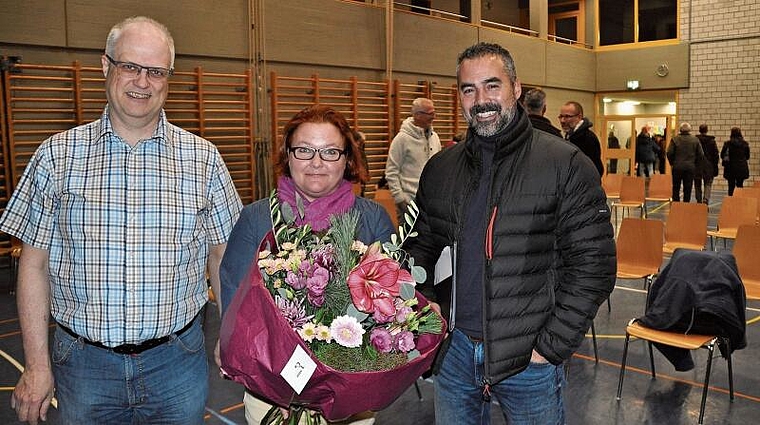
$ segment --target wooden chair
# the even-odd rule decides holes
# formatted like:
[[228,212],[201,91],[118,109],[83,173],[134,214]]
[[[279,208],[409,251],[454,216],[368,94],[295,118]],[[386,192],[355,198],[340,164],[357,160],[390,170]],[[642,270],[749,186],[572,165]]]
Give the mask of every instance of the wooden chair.
[[760,222],[760,188],[750,187],[746,187],[744,188],[736,188],[734,192],[734,197],[746,197],[753,198],[758,200],[758,207],[757,211],[756,222]]
[[[704,415],[712,365],[713,355],[718,342],[726,348],[723,352],[726,356],[727,363],[730,399],[734,400],[731,339],[730,335],[708,335],[691,333],[687,330],[667,330],[655,329],[647,326],[637,319],[631,319],[627,325],[617,392],[617,401],[621,400],[629,343],[632,336],[647,342],[649,354],[651,376],[654,380],[656,376],[652,344],[659,344],[682,349],[693,350],[700,348],[708,349],[708,353],[698,423],[703,424]],[[680,290],[672,291],[660,285],[659,291],[660,297],[657,304],[660,306],[683,300],[684,296]],[[673,267],[677,261],[684,261],[681,267],[694,267],[696,257],[687,252],[682,252],[681,257],[674,257],[668,267]],[[682,279],[686,277],[682,274],[672,280],[667,279],[659,280],[655,284],[662,285],[673,285],[676,279]],[[704,296],[716,296],[720,299],[725,296],[717,291]],[[658,317],[649,319],[665,324],[667,320]],[[647,306],[650,306],[651,289],[647,295]],[[730,265],[722,265],[726,268],[730,268],[733,273],[737,270]],[[688,309],[684,308],[675,311],[683,311],[688,316]],[[711,261],[706,257],[699,257],[701,261]],[[703,272],[700,270],[695,270],[694,275]],[[695,253],[704,256],[710,255],[705,253]],[[726,282],[721,282],[717,285],[723,286]],[[702,318],[702,322],[710,320]],[[710,303],[703,301],[702,305]],[[717,256],[717,253],[709,253]],[[698,290],[704,290],[703,286]]]
[[663,260],[663,221],[655,220],[631,218],[624,218],[621,224],[616,243],[617,255],[617,279],[644,279],[645,288],[649,287],[654,276],[658,274]]
[[611,209],[614,216],[616,225],[617,225],[617,208],[623,208],[623,212],[622,216],[624,217],[627,209],[632,208],[639,208],[641,211],[641,216],[646,218],[645,197],[645,183],[644,178],[627,176],[622,179],[622,181],[619,200],[616,202],[612,202]]
[[655,174],[650,177],[647,193],[645,201],[659,202],[661,207],[664,203],[670,204],[672,201],[672,178],[670,175],[660,174]]
[[747,224],[751,225],[755,224],[758,208],[758,200],[753,198],[732,196],[732,197],[725,196],[723,199],[718,218],[717,226],[716,230],[708,230],[707,234],[710,238],[711,249],[714,249],[714,238],[722,238],[724,242],[725,249],[727,239],[735,239],[739,226]]
[[[631,337],[647,341],[650,358],[650,368],[652,379],[656,378],[652,344],[657,343],[679,348],[694,350],[700,348],[708,349],[708,356],[702,394],[698,423],[703,425],[704,414],[711,372],[712,360],[717,343],[721,340],[728,346],[728,339],[713,335],[706,335],[686,334],[657,330],[646,327],[632,319],[627,326],[616,399],[620,402],[622,395],[622,389],[628,350],[629,341]],[[731,362],[730,346],[727,360],[729,384],[730,400],[734,400],[732,360]]]
[[620,197],[621,186],[624,175],[622,174],[605,174],[602,178],[602,187],[605,193],[608,200],[616,199]]
[[678,248],[685,248],[699,250],[704,250],[707,237],[708,205],[700,203],[672,202],[670,211],[665,224],[665,243],[663,246],[663,253],[669,256]]
[[754,225],[741,225],[738,230],[732,252],[736,260],[740,276],[745,288],[746,298],[749,300],[760,300],[760,261],[755,257],[760,246],[760,226]]
[[375,191],[375,195],[374,200],[379,203],[383,206],[390,217],[395,229],[398,227],[398,220],[395,202],[392,195],[388,189],[379,189]]

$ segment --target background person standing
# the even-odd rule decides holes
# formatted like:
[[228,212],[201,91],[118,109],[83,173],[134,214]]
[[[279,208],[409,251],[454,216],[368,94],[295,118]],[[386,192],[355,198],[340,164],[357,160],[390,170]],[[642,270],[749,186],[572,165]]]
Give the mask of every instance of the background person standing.
[[592,162],[596,168],[600,177],[604,174],[604,170],[601,158],[601,145],[596,135],[590,128],[594,125],[589,119],[584,117],[582,106],[577,102],[573,101],[569,101],[561,107],[559,118],[562,128],[565,133],[565,139],[579,148]]
[[699,140],[694,136],[690,135],[691,127],[689,123],[685,122],[680,125],[679,134],[672,139],[668,147],[667,153],[667,157],[672,169],[672,200],[678,203],[681,199],[680,194],[682,184],[683,186],[683,202],[690,202],[693,182],[698,165],[704,160],[704,154]]
[[655,143],[651,135],[651,127],[647,125],[642,127],[636,139],[636,163],[637,161],[636,175],[640,176],[643,170],[644,177],[648,177],[654,173],[654,164],[657,158],[656,151],[658,147]]
[[730,139],[725,142],[721,150],[721,158],[723,158],[724,176],[728,182],[728,195],[732,196],[736,187],[743,187],[743,181],[749,177],[749,173],[748,160],[750,156],[750,151],[748,142],[744,139],[740,127],[732,127],[730,135]]
[[385,177],[390,191],[395,201],[399,223],[403,223],[403,215],[407,210],[407,206],[416,194],[422,169],[430,158],[441,150],[441,143],[438,135],[433,129],[432,124],[435,118],[435,109],[432,100],[425,98],[418,98],[413,101],[411,111],[412,115],[403,121],[399,132],[391,142],[386,163]]
[[718,170],[719,154],[716,142],[714,136],[707,135],[708,127],[706,124],[701,124],[699,128],[699,132],[696,136],[699,140],[705,156],[695,176],[694,184],[695,188],[695,194],[697,202],[703,202],[708,205],[711,194],[711,189],[714,177],[718,175]]
[[562,136],[561,132],[558,128],[554,127],[550,121],[544,116],[546,111],[546,94],[541,88],[535,88],[528,91],[524,97],[524,103],[525,109],[534,128],[547,132],[561,138]]

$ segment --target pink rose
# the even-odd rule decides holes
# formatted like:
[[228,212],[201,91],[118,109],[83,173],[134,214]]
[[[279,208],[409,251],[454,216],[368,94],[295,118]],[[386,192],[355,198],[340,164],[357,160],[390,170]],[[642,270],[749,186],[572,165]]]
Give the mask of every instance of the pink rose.
[[315,265],[314,270],[312,275],[306,279],[307,296],[310,303],[317,307],[321,307],[324,303],[325,299],[324,296],[324,292],[328,284],[329,278],[329,271],[321,266]]
[[370,342],[374,348],[383,353],[388,353],[392,351],[393,347],[393,337],[387,329],[378,327],[372,330],[370,334]]
[[394,341],[396,349],[402,352],[409,352],[415,348],[414,337],[412,332],[408,331],[401,331],[396,337],[395,341]]

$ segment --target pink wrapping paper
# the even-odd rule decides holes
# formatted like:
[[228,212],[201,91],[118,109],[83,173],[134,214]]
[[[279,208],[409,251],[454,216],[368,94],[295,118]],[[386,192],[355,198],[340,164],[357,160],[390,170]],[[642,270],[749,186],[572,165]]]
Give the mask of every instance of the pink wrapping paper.
[[[444,334],[420,334],[417,339],[417,346],[420,356],[393,370],[365,372],[346,372],[334,370],[320,362],[282,316],[265,286],[258,268],[254,264],[249,275],[239,287],[233,300],[223,318],[220,334],[222,369],[229,377],[260,397],[283,407],[296,403],[321,412],[324,418],[330,421],[341,420],[360,412],[381,410],[389,405],[405,391],[419,376],[430,368]],[[317,368],[301,394],[297,394],[279,374],[293,353],[296,345],[300,345],[317,364]],[[418,291],[419,308],[427,305],[427,301]]]

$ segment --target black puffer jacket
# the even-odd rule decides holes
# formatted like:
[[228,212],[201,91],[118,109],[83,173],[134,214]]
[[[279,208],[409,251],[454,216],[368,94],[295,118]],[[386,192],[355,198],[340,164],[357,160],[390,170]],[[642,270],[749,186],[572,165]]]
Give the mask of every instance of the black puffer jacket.
[[[485,342],[485,378],[487,383],[496,383],[525,369],[529,363],[534,348],[553,364],[559,364],[569,358],[582,341],[600,304],[605,300],[614,286],[616,269],[615,250],[610,215],[595,167],[588,158],[574,146],[546,133],[533,129],[525,113],[521,110],[516,125],[498,141],[494,158],[491,191],[487,207],[492,237],[487,236],[483,252],[486,257],[483,297],[483,334]],[[439,153],[430,160],[423,171],[416,200],[421,210],[417,226],[419,236],[410,240],[406,247],[417,263],[426,267],[431,277],[433,267],[443,247],[459,240],[464,217],[470,197],[480,182],[480,152],[473,148],[473,131],[469,131],[467,140]],[[427,296],[445,302],[451,296],[439,285],[431,292],[428,283],[423,289]]]

